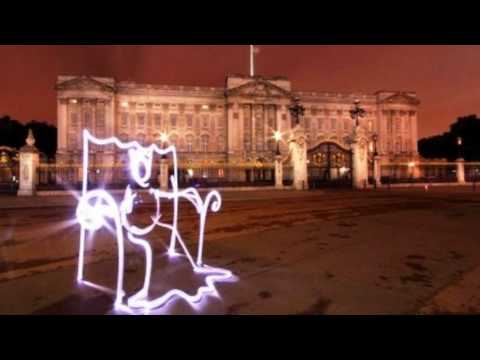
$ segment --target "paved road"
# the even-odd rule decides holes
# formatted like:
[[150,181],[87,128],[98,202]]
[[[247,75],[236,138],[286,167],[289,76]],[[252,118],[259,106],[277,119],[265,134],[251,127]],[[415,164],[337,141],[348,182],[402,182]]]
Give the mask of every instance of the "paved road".
[[[188,314],[404,314],[422,313],[476,312],[480,307],[474,273],[480,265],[480,249],[476,232],[480,211],[480,193],[474,193],[468,188],[436,188],[426,192],[422,189],[404,189],[373,191],[271,192],[225,193],[222,213],[209,216],[206,234],[205,260],[208,264],[229,268],[236,274],[237,282],[218,284],[220,298],[209,297],[194,309],[181,300],[173,302],[157,313]],[[0,313],[45,314],[111,314],[112,297],[91,289],[78,287],[74,283],[79,230],[74,220],[74,200],[67,198],[44,198],[30,199],[0,198]],[[167,234],[156,232],[152,241],[157,253],[156,264],[165,264],[162,270],[154,273],[152,295],[159,294],[174,285],[190,293],[204,280],[188,272],[182,262],[166,264],[163,255]],[[87,270],[89,278],[112,287],[116,266],[111,238],[106,232],[95,239]],[[181,208],[180,226],[194,252],[195,248],[196,214],[185,203]],[[132,248],[127,276],[127,291],[134,292],[143,276],[142,258]],[[152,209],[147,200],[138,210],[132,222],[144,225]],[[171,211],[167,206],[163,211],[167,220]],[[454,306],[448,299],[456,298]]]

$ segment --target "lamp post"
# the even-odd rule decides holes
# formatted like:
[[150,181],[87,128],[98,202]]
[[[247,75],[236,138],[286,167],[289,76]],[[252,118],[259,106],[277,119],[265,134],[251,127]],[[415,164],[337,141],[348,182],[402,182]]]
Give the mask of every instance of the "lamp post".
[[282,135],[280,131],[275,131],[274,134],[274,138],[276,142],[276,156],[280,156],[281,155],[280,150],[280,142],[282,138]]
[[281,155],[280,148],[280,142],[282,138],[282,135],[280,131],[275,131],[274,134],[274,138],[276,142],[276,146],[275,167],[275,188],[280,189],[284,188],[283,187],[283,168]]
[[378,135],[377,133],[373,133],[372,137],[373,143],[373,155],[372,160],[373,167],[372,171],[374,186],[375,190],[377,187],[377,179],[379,174],[376,174],[379,170],[377,162],[378,160],[377,144],[378,140]]
[[362,108],[360,106],[360,102],[359,100],[355,100],[354,104],[354,108],[351,110],[350,111],[351,118],[355,121],[355,127],[357,128],[359,125],[360,118],[361,118],[365,117],[366,113],[366,111]]
[[459,159],[463,157],[462,151],[461,151],[462,149],[463,141],[462,137],[457,137],[457,147],[458,145],[457,152],[457,158]]
[[[168,134],[164,132],[163,131],[160,135],[161,146],[162,150],[165,150],[166,146],[165,146],[168,141]],[[161,158],[164,159],[166,159],[166,155],[164,153]]]
[[295,125],[299,125],[301,117],[303,116],[305,112],[305,108],[300,103],[300,99],[297,97],[292,100],[292,104],[289,106],[289,110],[295,123]]
[[[159,179],[160,188],[163,190],[167,191],[168,189],[168,164],[166,158],[166,154],[161,155],[160,164],[160,170]],[[163,132],[160,136],[161,146],[162,150],[165,150],[166,146],[165,146],[168,141],[168,134]]]

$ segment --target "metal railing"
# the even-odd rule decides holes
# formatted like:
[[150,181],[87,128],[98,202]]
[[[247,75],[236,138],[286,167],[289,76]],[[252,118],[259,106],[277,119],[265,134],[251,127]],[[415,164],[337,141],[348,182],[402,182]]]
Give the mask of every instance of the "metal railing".
[[16,194],[18,190],[19,180],[19,168],[18,163],[0,164],[0,194],[5,194],[12,195]]
[[[225,164],[203,165],[194,165],[180,164],[178,171],[178,183],[180,188],[193,186],[199,188],[231,187],[270,186],[275,185],[274,164],[253,165],[249,164],[229,165]],[[83,169],[81,165],[63,165],[41,164],[37,169],[37,189],[41,191],[62,190],[80,190],[83,182]],[[123,189],[129,184],[133,189],[139,187],[131,177],[129,169],[123,165],[95,165],[88,168],[88,188]],[[152,168],[150,183],[153,187],[159,187],[160,164],[155,164]],[[169,179],[173,172],[173,167],[169,166]]]
[[452,183],[457,182],[457,163],[437,162],[439,163],[423,163],[409,164],[401,163],[395,164],[381,165],[381,180],[382,184],[422,183]]

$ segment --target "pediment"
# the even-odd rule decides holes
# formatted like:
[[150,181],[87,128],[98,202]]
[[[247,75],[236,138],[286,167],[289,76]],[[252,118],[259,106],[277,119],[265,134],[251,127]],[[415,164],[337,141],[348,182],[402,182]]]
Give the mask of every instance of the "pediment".
[[80,77],[65,81],[61,83],[57,84],[56,89],[57,91],[68,90],[97,90],[111,92],[115,91],[114,87],[106,84],[95,79],[87,76],[83,77]]
[[272,83],[266,80],[261,79],[257,79],[252,81],[238,87],[227,90],[226,96],[236,96],[252,98],[291,98],[293,97],[291,93]]
[[382,102],[385,103],[390,104],[388,103],[397,104],[416,105],[420,105],[420,101],[416,98],[404,93],[397,93],[383,100]]

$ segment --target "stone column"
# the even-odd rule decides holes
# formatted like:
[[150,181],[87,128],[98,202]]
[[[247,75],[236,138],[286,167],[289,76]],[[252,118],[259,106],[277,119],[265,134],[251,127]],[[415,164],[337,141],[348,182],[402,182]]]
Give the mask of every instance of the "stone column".
[[379,187],[380,185],[381,187],[381,171],[380,156],[375,156],[374,159],[373,177],[374,177],[375,186]]
[[283,168],[282,157],[277,155],[275,158],[275,188],[278,189],[283,189]]
[[307,148],[304,133],[299,124],[294,131],[290,140],[289,141],[290,155],[292,163],[293,169],[293,185],[295,190],[308,190],[308,178],[307,155]]
[[169,171],[168,159],[161,159],[160,162],[160,172],[158,180],[160,185],[160,189],[164,191],[168,191]]
[[457,160],[457,182],[460,184],[465,184],[465,172],[464,159],[461,159],[461,158]]
[[37,170],[39,163],[39,155],[38,151],[34,145],[35,141],[32,131],[30,128],[28,136],[26,140],[26,145],[20,149],[20,174],[18,196],[33,196],[36,194],[37,176]]
[[352,157],[353,162],[352,177],[353,187],[356,189],[366,189],[368,182],[368,142],[365,136],[363,128],[356,128],[354,131],[352,147]]
[[67,129],[69,121],[68,116],[68,110],[67,108],[68,100],[64,99],[58,99],[57,104],[57,126],[58,130],[57,133],[57,162],[62,162],[64,158],[67,151],[67,135],[68,129]]

